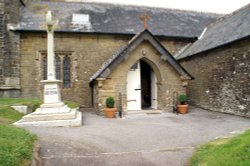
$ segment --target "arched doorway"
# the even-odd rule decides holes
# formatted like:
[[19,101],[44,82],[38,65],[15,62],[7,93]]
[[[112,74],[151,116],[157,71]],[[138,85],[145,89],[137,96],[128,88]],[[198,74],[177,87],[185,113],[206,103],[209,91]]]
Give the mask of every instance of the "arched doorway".
[[140,60],[134,64],[130,69],[128,72],[127,79],[127,109],[130,110],[155,109],[157,109],[157,95],[156,76],[154,71],[151,67],[147,62],[143,60]]

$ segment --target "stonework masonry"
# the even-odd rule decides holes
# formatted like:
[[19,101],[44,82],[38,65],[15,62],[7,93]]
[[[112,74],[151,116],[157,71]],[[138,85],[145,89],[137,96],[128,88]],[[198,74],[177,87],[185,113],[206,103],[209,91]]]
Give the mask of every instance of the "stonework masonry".
[[3,7],[4,4],[0,1],[0,7],[1,11],[0,16],[0,85],[3,85],[4,83],[4,70],[3,72],[4,66],[3,67],[4,62],[4,48],[5,42],[4,44],[5,23],[4,11],[2,11]]
[[[127,74],[132,65],[134,65],[137,61],[142,60],[149,64],[153,70],[156,75],[157,81],[157,102],[158,104],[157,109],[165,111],[171,111],[173,104],[173,100],[172,102],[174,92],[178,92],[180,94],[186,93],[181,81],[180,76],[168,62],[162,60],[160,55],[155,49],[152,45],[144,41],[134,50],[128,56],[128,58],[119,64],[115,70],[111,72],[110,76],[105,80],[98,80],[95,85],[95,107],[97,111],[101,114],[103,109],[105,106],[105,99],[109,96],[114,96],[118,105],[119,102],[118,98],[120,92],[122,95],[122,103],[123,111],[127,111],[127,88],[126,90],[127,82]],[[146,54],[142,54],[142,50],[144,50]],[[154,69],[159,69],[155,71]]]
[[250,117],[250,49],[250,38],[244,40],[238,41],[219,48],[184,59],[180,61],[183,66],[189,71],[191,75],[195,77],[195,80],[190,81],[187,91],[189,100],[190,100],[191,104],[214,111],[224,112],[243,116]]
[[[129,41],[134,36],[124,35],[113,35],[91,34],[65,33],[55,33],[55,52],[72,52],[72,58],[71,71],[72,83],[71,88],[62,88],[62,98],[64,99],[73,101],[79,103],[83,107],[91,107],[93,106],[91,98],[92,93],[89,84],[89,79],[102,65],[105,62],[117,51]],[[20,45],[21,59],[21,83],[22,97],[31,98],[42,98],[42,84],[39,82],[42,80],[41,73],[41,52],[46,52],[46,33],[42,33],[22,32]],[[161,39],[161,43],[173,54],[183,47],[188,41],[177,39]],[[114,79],[110,80],[111,84],[105,87],[106,89],[113,85],[112,81],[120,79],[118,75]],[[164,61],[157,61],[158,66],[163,64],[167,66]],[[165,102],[172,102],[167,100],[161,105],[167,105]],[[119,89],[111,89],[114,90],[121,90],[119,86],[115,87]],[[125,66],[127,71],[129,66]],[[167,88],[161,91],[167,91]],[[124,93],[126,89],[122,89]],[[135,58],[139,58],[136,55]],[[165,76],[163,76],[166,80]]]
[[0,45],[1,49],[0,54],[0,97],[19,97],[20,95],[20,62],[19,43],[20,39],[19,38],[19,34],[16,32],[12,31],[12,27],[16,27],[18,23],[19,19],[19,10],[21,5],[22,5],[20,1],[18,0],[1,0],[0,3],[0,23],[1,21],[0,30]]
[[[144,42],[137,48],[131,52],[127,59],[120,64],[105,80],[97,79],[92,90],[89,83],[90,78],[108,59],[130,41],[133,35],[119,34],[85,33],[78,33],[74,32],[68,33],[64,32],[55,32],[55,52],[59,55],[70,55],[70,60],[71,84],[70,88],[62,88],[62,96],[63,100],[70,100],[78,103],[83,107],[89,108],[94,106],[100,114],[104,106],[104,101],[107,96],[115,96],[117,104],[118,102],[118,94],[122,93],[123,110],[126,110],[126,83],[127,73],[130,68],[137,60],[141,59],[148,63],[151,67],[160,69],[155,71],[158,75],[157,79],[158,103],[158,109],[168,110],[172,105],[172,98],[173,92],[184,93],[185,89],[181,85],[181,81],[177,74],[167,62],[162,60],[158,52],[148,43]],[[188,97],[190,104],[211,110],[250,117],[250,41],[249,37],[226,45],[189,57],[180,60],[181,65],[196,79],[190,81],[187,90]],[[40,82],[43,78],[43,57],[47,51],[47,37],[44,24],[44,32],[40,31],[16,31],[20,18],[20,10],[23,5],[28,4],[29,0],[0,0],[0,97],[21,97],[42,99],[43,89],[42,83]],[[173,56],[188,44],[194,42],[194,39],[180,38],[169,38],[160,36],[156,37]],[[147,53],[145,57],[141,55],[141,49],[146,50]]]

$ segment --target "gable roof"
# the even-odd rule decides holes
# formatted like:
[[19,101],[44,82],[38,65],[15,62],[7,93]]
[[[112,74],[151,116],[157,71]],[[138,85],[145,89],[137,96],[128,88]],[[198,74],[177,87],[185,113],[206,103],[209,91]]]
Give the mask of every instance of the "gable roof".
[[[20,24],[17,30],[22,31],[45,31],[45,17],[46,11],[51,10],[54,18],[59,20],[56,30],[58,32],[70,32],[93,33],[122,34],[129,34],[134,35],[142,29],[143,25],[139,17],[143,12],[147,12],[151,18],[148,23],[148,27],[154,35],[160,36],[173,37],[196,38],[208,24],[216,20],[221,15],[209,13],[205,13],[190,11],[179,10],[160,8],[148,7],[144,7],[125,5],[83,2],[55,2],[34,0],[26,3],[26,6],[21,8],[20,15],[21,15]],[[90,24],[86,25],[76,24],[72,24],[72,14],[87,14],[90,18]]]
[[178,56],[175,58],[180,59],[182,59],[196,54],[214,49],[239,40],[250,37],[250,4],[249,4],[244,7],[222,18],[208,26],[202,37],[195,42],[191,45],[191,46]]
[[193,77],[178,63],[175,59],[165,48],[153,35],[149,30],[145,29],[139,33],[132,38],[128,43],[127,45],[122,48],[108,60],[104,63],[100,69],[90,78],[90,83],[96,79],[97,78],[105,78],[109,76],[109,75],[126,57],[131,52],[140,44],[144,41],[148,41],[161,55],[162,56],[161,58],[166,61],[182,76],[187,79],[193,79]]

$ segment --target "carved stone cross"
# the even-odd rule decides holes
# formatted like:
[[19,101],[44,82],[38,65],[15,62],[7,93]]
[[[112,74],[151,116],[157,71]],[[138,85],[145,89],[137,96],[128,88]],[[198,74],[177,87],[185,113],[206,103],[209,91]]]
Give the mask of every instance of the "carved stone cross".
[[55,58],[54,51],[54,27],[53,29],[54,21],[52,19],[52,15],[51,11],[47,11],[49,12],[46,14],[47,33],[47,65],[47,80],[55,80],[55,71],[54,56]]
[[151,17],[145,12],[142,14],[141,14],[140,18],[143,22],[145,30],[146,29],[148,28],[148,21],[149,21]]

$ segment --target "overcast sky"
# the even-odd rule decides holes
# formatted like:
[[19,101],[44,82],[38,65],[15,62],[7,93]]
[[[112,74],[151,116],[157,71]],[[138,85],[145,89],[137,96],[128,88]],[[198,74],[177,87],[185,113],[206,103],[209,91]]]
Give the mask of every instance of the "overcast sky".
[[229,13],[249,3],[250,3],[250,0],[75,0],[73,1],[102,2],[118,3],[127,4],[140,5],[149,6],[162,7],[180,9],[185,9],[190,10],[201,11],[217,13]]

